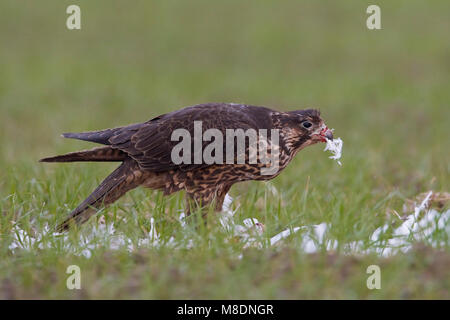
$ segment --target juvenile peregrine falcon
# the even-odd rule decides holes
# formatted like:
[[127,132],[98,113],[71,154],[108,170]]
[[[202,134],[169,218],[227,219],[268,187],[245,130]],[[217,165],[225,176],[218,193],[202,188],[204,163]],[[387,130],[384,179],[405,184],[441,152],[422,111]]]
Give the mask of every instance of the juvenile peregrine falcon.
[[[226,194],[234,183],[251,180],[270,180],[279,174],[300,150],[307,146],[333,138],[332,133],[326,126],[320,116],[319,111],[312,109],[282,112],[263,107],[237,104],[210,103],[188,107],[156,117],[148,121],[117,128],[92,132],[76,133],[64,133],[63,137],[88,141],[104,145],[97,148],[41,159],[40,162],[113,161],[121,162],[120,166],[109,175],[58,227],[58,231],[65,231],[74,223],[80,224],[86,221],[102,206],[106,206],[114,202],[127,192],[139,186],[161,190],[167,195],[184,189],[188,203],[198,205],[203,208],[214,202],[215,210],[220,211]],[[214,129],[226,137],[228,129],[246,133],[251,131],[260,132],[265,130],[270,133],[266,140],[270,145],[267,152],[280,155],[276,158],[277,171],[263,175],[262,170],[268,167],[268,163],[261,161],[250,161],[250,154],[258,154],[251,142],[249,136],[244,136],[245,145],[243,149],[238,146],[239,134],[235,135],[231,141],[232,155],[231,159],[236,160],[243,155],[245,161],[217,161],[213,163],[194,159],[196,155],[195,147],[191,155],[183,154],[184,158],[193,161],[173,161],[173,149],[179,142],[173,139],[173,132],[180,129],[189,134],[194,146],[206,148],[212,139],[199,139],[195,138],[196,125],[200,122],[203,130]],[[227,143],[223,142],[223,154],[228,152]],[[211,155],[215,156],[219,155],[217,148]],[[275,145],[269,143],[278,140]],[[192,208],[188,205],[187,212]]]

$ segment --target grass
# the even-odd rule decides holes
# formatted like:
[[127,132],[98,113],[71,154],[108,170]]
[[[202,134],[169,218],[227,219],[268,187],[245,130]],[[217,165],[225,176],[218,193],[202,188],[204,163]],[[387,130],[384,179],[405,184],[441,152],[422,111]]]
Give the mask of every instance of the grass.
[[[268,184],[258,182],[235,185],[230,192],[239,205],[235,222],[254,216],[266,225],[265,238],[288,228],[325,222],[331,225],[330,234],[341,243],[367,240],[376,228],[397,218],[385,214],[388,209],[400,211],[405,200],[428,190],[449,192],[450,56],[448,1],[377,1],[382,11],[382,31],[369,31],[365,26],[365,10],[370,3],[358,1],[335,2],[297,1],[170,1],[128,3],[117,1],[78,1],[82,11],[82,30],[70,31],[65,28],[65,10],[71,1],[41,1],[25,5],[9,0],[0,3],[0,71],[0,298],[91,298],[187,298],[281,298],[290,299],[313,298],[449,298],[449,242],[437,249],[419,243],[408,253],[385,258],[372,254],[361,256],[344,255],[340,246],[336,251],[307,254],[298,248],[303,234],[291,235],[279,248],[245,249],[239,241],[229,243],[216,215],[210,215],[207,227],[184,232],[176,221],[183,204],[182,193],[165,198],[159,193],[137,188],[105,211],[107,220],[128,237],[136,240],[150,229],[150,216],[155,219],[156,227],[162,238],[187,234],[197,241],[192,249],[148,248],[129,253],[125,250],[96,249],[90,259],[57,249],[8,250],[12,237],[12,220],[25,230],[39,234],[71,211],[114,168],[115,164],[78,164],[46,165],[37,163],[38,158],[88,147],[87,143],[60,139],[61,132],[94,130],[137,122],[189,105],[213,101],[238,102],[289,110],[319,106],[329,127],[344,141],[343,166],[339,168],[318,145],[303,150],[281,175]],[[82,290],[66,289],[66,267],[76,263],[82,271]],[[373,263],[381,266],[382,290],[368,290],[366,268]],[[76,244],[77,232],[87,232],[87,228],[69,234]],[[47,241],[58,242],[48,235]]]

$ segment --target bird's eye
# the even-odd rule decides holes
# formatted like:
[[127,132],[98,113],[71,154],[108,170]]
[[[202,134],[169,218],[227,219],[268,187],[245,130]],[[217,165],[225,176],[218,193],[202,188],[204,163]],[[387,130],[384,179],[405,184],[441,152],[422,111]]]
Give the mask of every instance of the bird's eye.
[[303,121],[302,124],[303,127],[308,129],[309,128],[312,126],[312,123],[308,121]]

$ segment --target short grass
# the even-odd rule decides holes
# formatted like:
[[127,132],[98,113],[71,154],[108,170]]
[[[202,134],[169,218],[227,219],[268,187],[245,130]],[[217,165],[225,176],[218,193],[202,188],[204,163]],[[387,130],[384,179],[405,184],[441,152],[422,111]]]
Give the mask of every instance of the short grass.
[[[382,9],[382,31],[368,31],[365,25],[367,1],[158,1],[136,2],[112,1],[77,1],[82,11],[82,31],[70,31],[65,28],[65,9],[72,1],[44,1],[25,3],[3,0],[0,4],[0,222],[0,298],[91,298],[187,298],[286,298],[449,298],[450,245],[432,248],[419,244],[409,253],[382,259],[376,255],[346,256],[341,251],[306,254],[297,248],[302,234],[290,236],[280,248],[243,249],[242,244],[226,242],[216,216],[210,216],[207,227],[198,229],[196,246],[190,249],[150,248],[136,251],[97,249],[89,260],[57,249],[10,252],[12,220],[29,232],[41,233],[45,224],[53,225],[75,207],[114,168],[114,164],[40,164],[36,161],[42,157],[88,147],[87,143],[60,139],[61,132],[92,130],[138,122],[189,105],[207,102],[239,102],[290,110],[307,107],[319,107],[327,123],[344,142],[343,166],[339,167],[317,146],[303,150],[283,173],[271,183],[278,192],[264,183],[247,183],[235,186],[231,192],[240,206],[236,215],[236,222],[254,216],[265,224],[267,237],[290,227],[328,222],[331,234],[341,243],[367,239],[376,228],[395,219],[385,214],[388,208],[400,211],[405,199],[428,190],[449,191],[450,63],[450,3],[446,1],[376,1]],[[105,211],[108,219],[130,238],[136,239],[149,229],[149,218],[154,217],[158,231],[166,238],[183,232],[175,220],[183,204],[181,193],[164,199],[160,193],[138,188]],[[82,290],[66,289],[66,267],[73,264],[80,266],[82,274]],[[380,265],[382,273],[382,290],[368,290],[366,268],[372,264]]]

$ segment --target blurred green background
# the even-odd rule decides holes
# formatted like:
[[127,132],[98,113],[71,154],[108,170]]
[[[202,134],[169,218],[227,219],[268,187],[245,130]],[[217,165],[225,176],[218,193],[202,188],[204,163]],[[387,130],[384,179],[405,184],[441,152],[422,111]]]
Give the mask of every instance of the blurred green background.
[[[266,106],[281,110],[290,110],[311,107],[320,108],[326,122],[344,142],[343,167],[338,167],[318,145],[302,151],[288,168],[273,183],[282,196],[255,207],[264,196],[264,184],[254,183],[233,187],[231,194],[241,194],[242,215],[260,217],[274,233],[292,224],[330,222],[336,225],[335,235],[342,240],[367,238],[377,225],[385,221],[388,207],[400,211],[404,200],[427,190],[449,191],[450,147],[448,132],[450,125],[450,1],[376,1],[381,8],[382,30],[368,30],[366,9],[373,1],[172,1],[25,1],[2,0],[0,4],[0,188],[3,216],[1,233],[10,232],[9,220],[32,220],[39,216],[47,222],[65,214],[87,195],[115,165],[92,164],[44,165],[37,163],[38,158],[88,147],[86,143],[61,139],[59,133],[94,130],[148,120],[154,116],[194,104],[210,102],[232,102]],[[177,275],[180,286],[168,291],[156,290],[171,283],[170,274],[158,285],[149,280],[155,291],[138,290],[133,297],[184,298],[214,298],[395,297],[442,297],[443,290],[432,286],[445,285],[438,279],[425,289],[418,282],[406,294],[394,289],[378,293],[355,289],[353,281],[315,282],[304,272],[304,286],[292,288],[284,282],[273,282],[267,277],[260,286],[249,279],[255,271],[251,262],[244,260],[241,272],[236,276],[227,264],[217,266],[217,274],[204,276],[193,270],[194,285],[188,275]],[[25,275],[37,264],[46,265],[45,258],[32,257],[15,259],[3,250],[3,277],[12,279],[16,294],[10,297],[61,297],[71,297],[67,291],[59,292],[44,284],[37,290]],[[81,30],[68,30],[66,9],[72,3],[81,7]],[[403,274],[413,256],[392,267],[393,286],[418,274]],[[97,289],[85,292],[83,297],[124,297],[117,286],[107,292]],[[138,190],[123,199],[121,203],[144,201],[156,193]],[[231,279],[235,286],[220,291],[215,277]],[[283,209],[273,224],[269,213],[282,203]],[[186,263],[195,265],[195,258],[210,264],[208,253],[201,259],[194,253]],[[155,262],[163,270],[172,262],[165,256]],[[176,207],[181,202],[174,196],[168,200]],[[16,269],[25,260],[30,269]],[[233,279],[252,290],[245,291]],[[50,262],[59,259],[48,254]],[[156,259],[153,252],[145,259]],[[172,259],[183,261],[183,255]],[[165,223],[162,214],[158,221]]]
[[[6,164],[37,159],[41,156],[74,149],[74,142],[64,141],[58,137],[61,132],[97,129],[141,121],[192,104],[219,101],[271,106],[282,110],[309,107],[319,107],[328,123],[345,142],[345,157],[355,154],[379,163],[377,174],[396,184],[413,179],[404,185],[409,188],[436,175],[448,173],[448,155],[450,43],[447,34],[449,27],[449,5],[447,1],[381,1],[382,15],[382,30],[370,31],[365,26],[367,2],[361,1],[332,2],[300,1],[168,1],[77,1],[82,10],[82,29],[70,31],[65,26],[67,15],[64,11],[71,1],[41,1],[24,4],[16,1],[1,1],[1,45],[0,55],[1,161]],[[306,150],[302,156],[307,161],[319,156],[314,150]]]

